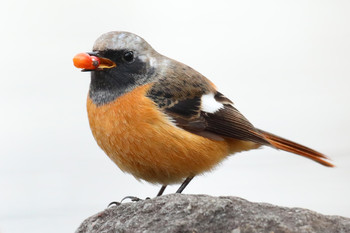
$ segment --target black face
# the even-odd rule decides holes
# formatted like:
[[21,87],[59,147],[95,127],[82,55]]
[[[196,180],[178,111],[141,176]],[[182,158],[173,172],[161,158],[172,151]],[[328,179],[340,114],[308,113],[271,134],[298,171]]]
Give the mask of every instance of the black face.
[[91,81],[89,95],[93,102],[97,105],[102,105],[114,101],[118,97],[138,86],[147,83],[154,72],[154,68],[149,65],[148,59],[145,61],[140,59],[136,51],[128,50],[106,50],[104,51],[95,51],[98,57],[106,58],[112,60],[116,65],[116,67],[103,69],[94,71],[91,72]]

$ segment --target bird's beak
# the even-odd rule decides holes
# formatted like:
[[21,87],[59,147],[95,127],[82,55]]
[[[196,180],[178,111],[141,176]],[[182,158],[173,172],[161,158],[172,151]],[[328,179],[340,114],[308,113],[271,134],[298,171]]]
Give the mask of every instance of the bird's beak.
[[99,56],[98,53],[93,52],[90,52],[86,53],[80,53],[76,55],[73,59],[74,66],[83,70],[81,71],[93,71],[97,70],[108,69],[116,67],[115,63],[109,59]]

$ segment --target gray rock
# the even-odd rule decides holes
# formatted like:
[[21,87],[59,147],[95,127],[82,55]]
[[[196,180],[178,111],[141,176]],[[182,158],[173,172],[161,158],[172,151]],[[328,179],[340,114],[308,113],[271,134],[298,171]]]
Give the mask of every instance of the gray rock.
[[215,232],[248,233],[252,232],[261,233],[265,232],[272,233],[290,233],[294,232],[299,233],[324,232],[334,233],[343,232],[350,232],[350,219],[338,216],[327,216],[305,209],[280,207],[264,203],[253,203],[237,197],[215,197],[203,195],[194,195],[172,194],[142,201],[125,203],[105,209],[105,210],[85,220],[77,230],[76,233],[86,233],[143,232],[192,232],[190,233]]

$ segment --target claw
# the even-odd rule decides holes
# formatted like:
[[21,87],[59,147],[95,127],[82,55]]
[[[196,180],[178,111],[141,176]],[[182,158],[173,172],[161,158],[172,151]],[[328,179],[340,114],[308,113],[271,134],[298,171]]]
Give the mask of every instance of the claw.
[[122,203],[124,200],[129,199],[133,202],[141,201],[142,199],[139,198],[134,196],[127,196],[123,198],[120,203]]
[[[134,196],[127,196],[125,197],[119,202],[114,201],[109,204],[107,208],[108,208],[113,205],[119,206],[124,200],[129,199],[133,202],[136,202],[144,200]],[[146,198],[144,199],[146,200],[150,200],[150,198],[148,197]]]
[[107,207],[108,208],[113,205],[119,206],[121,203],[122,202],[118,202],[114,201],[110,203],[109,204]]

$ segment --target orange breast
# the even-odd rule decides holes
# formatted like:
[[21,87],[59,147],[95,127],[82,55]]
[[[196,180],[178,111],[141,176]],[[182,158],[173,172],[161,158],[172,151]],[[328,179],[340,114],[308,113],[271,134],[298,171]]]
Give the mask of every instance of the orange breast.
[[130,92],[118,98],[112,103],[101,106],[97,106],[88,98],[87,103],[87,107],[90,126],[93,134],[98,144],[104,151],[123,171],[131,173],[138,179],[142,179],[154,183],[168,184],[180,182],[186,177],[199,174],[211,169],[226,157],[229,153],[250,149],[252,148],[252,143],[235,140],[217,141],[212,140],[193,134],[175,126],[166,115],[159,111],[154,102],[144,95],[151,85],[146,85],[137,88]]

